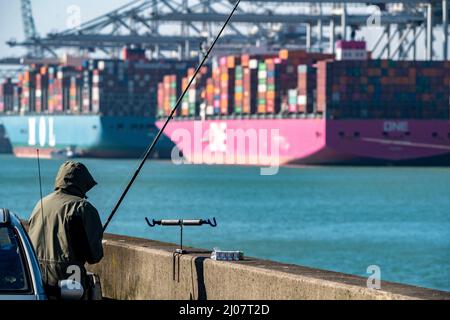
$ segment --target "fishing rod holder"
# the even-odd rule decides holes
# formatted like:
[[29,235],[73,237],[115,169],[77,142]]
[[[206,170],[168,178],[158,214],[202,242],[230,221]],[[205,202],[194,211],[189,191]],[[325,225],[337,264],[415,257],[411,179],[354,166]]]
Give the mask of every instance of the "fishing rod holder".
[[180,254],[184,254],[187,252],[183,248],[183,228],[186,226],[190,227],[193,226],[199,226],[208,225],[214,228],[217,226],[216,218],[211,219],[201,219],[189,220],[185,219],[169,220],[154,220],[153,218],[151,222],[147,217],[145,219],[149,227],[162,226],[180,226],[180,247],[174,251]]

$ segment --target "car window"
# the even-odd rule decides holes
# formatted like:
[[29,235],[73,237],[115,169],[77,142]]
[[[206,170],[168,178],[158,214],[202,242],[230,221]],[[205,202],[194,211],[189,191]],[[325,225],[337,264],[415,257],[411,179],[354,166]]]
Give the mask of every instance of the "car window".
[[23,252],[22,251],[16,235],[13,229],[9,227],[0,227],[0,292],[12,293],[13,292],[25,292],[29,291],[29,285],[27,275],[25,268]]

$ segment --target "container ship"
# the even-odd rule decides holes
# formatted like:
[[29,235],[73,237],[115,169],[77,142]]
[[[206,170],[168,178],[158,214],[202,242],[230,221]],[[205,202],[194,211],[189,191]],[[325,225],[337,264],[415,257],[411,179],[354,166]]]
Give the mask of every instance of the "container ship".
[[[0,87],[0,125],[4,127],[15,155],[19,157],[35,157],[37,147],[42,157],[61,157],[133,158],[141,156],[158,131],[155,125],[156,116],[157,84],[167,74],[181,74],[194,65],[196,61],[162,60],[146,60],[145,50],[124,48],[121,59],[86,59],[77,64],[45,65],[32,65],[16,79],[6,79]],[[165,136],[158,144],[154,157],[168,158],[174,144]]]
[[[276,54],[215,57],[209,70],[205,68],[185,97],[181,107],[173,121],[166,127],[166,133],[179,149],[171,156],[181,161],[199,164],[254,165],[264,166],[298,164],[397,164],[450,165],[450,120],[449,116],[450,78],[450,61],[411,61],[371,60],[364,41],[338,41],[335,57],[326,54],[284,50]],[[158,86],[158,115],[160,119],[156,124],[160,129],[175,102],[174,97],[179,94],[193,73],[192,69],[184,76],[167,74]]]
[[1,124],[0,126],[0,154],[10,154],[12,151],[12,147],[8,138],[6,134],[6,132],[3,126]]

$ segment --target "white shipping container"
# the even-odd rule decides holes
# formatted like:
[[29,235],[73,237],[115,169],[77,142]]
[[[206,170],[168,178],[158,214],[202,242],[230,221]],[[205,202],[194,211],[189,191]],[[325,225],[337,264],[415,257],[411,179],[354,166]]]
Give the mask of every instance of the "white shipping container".
[[305,95],[299,95],[298,98],[298,105],[306,105],[307,103],[307,96]]
[[189,90],[189,94],[188,99],[189,103],[195,103],[196,101],[196,90]]
[[99,100],[100,96],[99,92],[99,88],[95,88],[95,86],[92,90],[92,99],[95,100]]
[[92,112],[97,113],[99,112],[99,103],[98,101],[94,101],[93,99],[92,104]]
[[219,67],[219,63],[217,57],[216,57],[212,59],[212,69],[214,70],[218,68]]
[[258,84],[258,92],[267,92],[267,85],[265,84]]
[[267,77],[267,71],[265,70],[262,70],[258,71],[258,78],[261,79],[266,79]]
[[366,60],[368,59],[368,55],[366,50],[352,49],[342,49],[338,48],[336,52],[336,60]]
[[214,107],[212,106],[207,106],[206,109],[206,115],[214,115]]

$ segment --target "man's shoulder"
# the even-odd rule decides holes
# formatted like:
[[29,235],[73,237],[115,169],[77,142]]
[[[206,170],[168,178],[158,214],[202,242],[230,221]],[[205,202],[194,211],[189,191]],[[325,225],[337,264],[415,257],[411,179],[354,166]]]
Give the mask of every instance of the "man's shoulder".
[[[59,209],[64,207],[74,209],[89,209],[93,207],[86,199],[73,195],[66,193],[55,191],[48,195],[43,199],[44,206],[50,207],[51,208],[55,208]],[[38,209],[39,205],[39,201],[36,206]]]
[[67,200],[66,205],[73,208],[78,213],[93,212],[91,211],[97,212],[96,208],[90,203],[87,199],[74,196],[70,196],[73,198]]
[[54,191],[45,197],[44,199],[46,202],[65,203],[82,203],[84,199],[78,196],[63,192],[59,191]]
[[80,203],[83,207],[83,208],[95,211],[97,211],[95,207],[86,199],[82,199],[81,198]]

